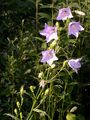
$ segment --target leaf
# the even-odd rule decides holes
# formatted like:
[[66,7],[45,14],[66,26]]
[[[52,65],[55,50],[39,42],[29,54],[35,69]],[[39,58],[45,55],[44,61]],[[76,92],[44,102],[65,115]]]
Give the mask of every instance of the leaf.
[[43,42],[43,39],[39,37],[34,37],[35,39],[40,41]]
[[27,69],[24,74],[27,75],[25,74],[30,74],[31,73],[31,69]]
[[38,19],[44,18],[46,18],[50,19],[50,16],[48,14],[39,12],[39,15],[42,16]]
[[71,113],[67,113],[66,118],[66,120],[76,120],[76,115]]
[[79,83],[77,82],[73,82],[69,83],[69,85],[77,85]]
[[35,109],[37,108],[33,109],[33,111],[34,111],[41,114],[41,115],[45,116],[46,115],[49,119],[50,120],[51,120],[50,116],[44,111],[39,109]]
[[40,113],[44,113],[42,114],[47,115],[47,113],[46,112],[39,109],[35,109],[37,108],[33,109],[33,111]]
[[45,8],[43,9],[48,8],[52,8],[52,4],[45,5],[41,4],[40,3],[41,7],[39,8]]
[[13,115],[12,115],[8,113],[3,114],[6,115],[16,120],[21,120],[19,119]]
[[41,48],[44,49],[48,48],[47,47],[47,45],[45,41],[44,44],[43,42]]

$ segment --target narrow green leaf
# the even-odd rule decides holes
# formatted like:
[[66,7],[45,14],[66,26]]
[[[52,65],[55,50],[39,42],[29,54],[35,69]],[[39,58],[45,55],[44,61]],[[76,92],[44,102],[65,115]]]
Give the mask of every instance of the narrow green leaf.
[[16,120],[21,120],[19,119],[13,115],[12,115],[8,113],[3,114],[6,115]]

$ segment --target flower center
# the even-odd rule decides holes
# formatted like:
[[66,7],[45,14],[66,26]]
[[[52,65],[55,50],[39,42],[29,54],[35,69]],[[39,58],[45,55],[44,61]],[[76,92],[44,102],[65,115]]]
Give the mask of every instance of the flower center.
[[53,55],[51,51],[48,53],[48,57],[51,58],[53,57]]
[[48,34],[51,34],[55,32],[55,29],[51,29],[53,30],[48,31]]
[[67,16],[67,11],[65,9],[62,13],[63,18],[65,16]]
[[64,14],[67,14],[67,12],[68,11],[64,10]]
[[77,28],[75,24],[73,24],[71,25],[72,29],[77,30]]

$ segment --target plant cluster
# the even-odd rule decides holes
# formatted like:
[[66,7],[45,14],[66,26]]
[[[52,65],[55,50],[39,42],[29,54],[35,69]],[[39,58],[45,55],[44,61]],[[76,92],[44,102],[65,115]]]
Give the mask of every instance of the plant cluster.
[[[47,49],[42,51],[42,58],[39,57],[38,62],[38,66],[36,69],[38,77],[36,77],[36,78],[39,83],[39,85],[36,89],[36,86],[32,85],[30,87],[30,92],[26,92],[26,90],[24,90],[24,86],[21,87],[19,97],[20,95],[20,102],[18,99],[16,103],[17,107],[14,110],[15,116],[14,116],[10,114],[6,114],[17,120],[24,120],[22,119],[29,120],[35,120],[40,119],[47,120],[45,119],[52,120],[56,119],[62,120],[66,119],[67,120],[74,120],[81,119],[76,115],[72,113],[79,107],[76,107],[80,104],[74,100],[71,95],[72,92],[77,82],[78,81],[73,78],[73,75],[74,71],[78,76],[78,71],[81,67],[81,65],[82,57],[72,59],[73,49],[73,48],[78,41],[79,32],[85,29],[79,24],[81,23],[73,21],[70,22],[70,19],[74,17],[73,16],[71,12],[71,10],[68,6],[68,8],[64,8],[60,9],[57,17],[57,21],[54,26],[49,25],[45,22],[45,27],[44,29],[40,31],[40,35],[44,36],[46,37],[46,41],[44,43]],[[24,118],[22,109],[24,101],[24,94],[29,95],[32,99],[32,101],[29,113]],[[61,38],[62,34],[65,36],[67,41],[64,41],[64,44]],[[60,22],[64,22],[64,27],[60,26]],[[73,46],[70,49],[69,46],[69,45]],[[67,34],[66,36],[67,32],[66,30],[68,30],[68,36]],[[69,67],[73,68],[72,69],[71,71]],[[42,61],[43,65],[41,63]],[[58,115],[58,116],[55,115],[59,114]],[[42,39],[44,42],[43,38]]]

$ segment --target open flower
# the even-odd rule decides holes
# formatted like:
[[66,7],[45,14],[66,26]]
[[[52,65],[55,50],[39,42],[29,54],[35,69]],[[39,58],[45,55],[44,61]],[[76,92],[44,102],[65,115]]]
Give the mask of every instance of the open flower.
[[46,39],[47,43],[54,39],[57,40],[58,39],[57,32],[57,27],[53,26],[55,27],[51,26],[48,26],[45,22],[45,28],[41,31],[40,32],[41,35],[46,37]]
[[45,63],[46,62],[51,66],[54,60],[55,61],[59,59],[55,56],[55,53],[53,49],[51,49],[49,50],[42,51],[42,57],[41,62]]
[[78,38],[79,32],[79,31],[83,31],[84,29],[80,24],[79,22],[70,22],[69,24],[68,31],[68,35],[73,35],[77,37],[75,38]]
[[81,62],[80,64],[81,58],[77,58],[79,59],[74,59],[68,60],[68,64],[78,75],[78,71],[80,67],[81,69]]
[[57,20],[66,20],[68,18],[72,18],[73,17],[71,11],[69,7],[68,8],[64,8],[60,9],[57,17]]

